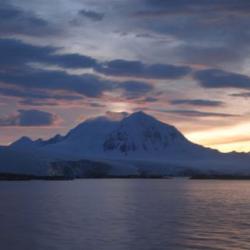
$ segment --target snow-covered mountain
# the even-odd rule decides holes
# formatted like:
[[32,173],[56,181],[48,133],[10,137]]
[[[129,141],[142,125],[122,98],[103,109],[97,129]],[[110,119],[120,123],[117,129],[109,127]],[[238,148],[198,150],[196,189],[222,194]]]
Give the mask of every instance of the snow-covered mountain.
[[[98,117],[94,119],[90,119],[80,124],[69,132],[66,136],[60,137],[60,141],[48,144],[47,141],[43,141],[42,146],[46,145],[46,150],[62,153],[71,152],[72,155],[83,157],[112,158],[121,158],[128,159],[133,158],[138,159],[142,158],[143,159],[148,158],[148,159],[172,157],[173,153],[178,154],[185,154],[200,153],[204,148],[189,141],[174,127],[163,123],[148,115],[142,112],[136,112],[120,120],[113,120],[108,117]],[[35,141],[33,146],[37,145],[37,141]],[[211,150],[205,151],[210,153]]]
[[185,170],[213,171],[250,172],[250,158],[248,154],[222,154],[215,150],[209,149],[191,142],[183,136],[183,134],[174,127],[159,121],[153,117],[141,112],[136,112],[119,120],[110,118],[105,116],[87,120],[77,126],[64,136],[57,135],[48,140],[40,140],[33,141],[29,138],[23,137],[6,148],[0,150],[0,171],[9,172],[9,170],[24,172],[30,172],[32,168],[34,173],[39,172],[44,168],[44,174],[51,170],[51,163],[58,162],[69,167],[80,161],[86,165],[86,161],[102,163],[110,165],[115,173],[134,173],[139,170],[148,171],[156,173],[168,174],[170,172],[187,171]]

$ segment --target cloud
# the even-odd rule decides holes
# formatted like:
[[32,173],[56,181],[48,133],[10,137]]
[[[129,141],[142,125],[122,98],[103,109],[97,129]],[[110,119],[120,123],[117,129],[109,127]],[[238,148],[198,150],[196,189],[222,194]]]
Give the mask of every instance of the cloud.
[[[30,63],[36,62],[55,65],[67,68],[102,68],[102,63],[98,62],[93,58],[87,56],[76,54],[56,54],[59,48],[48,46],[39,46],[23,43],[22,41],[13,39],[0,39],[0,51],[1,55],[0,62],[1,69],[0,74],[0,80],[3,84],[0,87],[0,94],[8,96],[27,98],[27,100],[22,100],[22,103],[37,103],[42,104],[41,99],[64,99],[69,101],[79,99],[83,96],[92,97],[100,97],[106,91],[112,91],[123,90],[124,97],[129,98],[137,98],[151,91],[154,88],[149,84],[144,82],[136,81],[115,82],[98,76],[94,74],[86,74],[80,75],[70,74],[62,70],[43,69],[33,68]],[[148,77],[154,77],[158,78],[165,77],[175,78],[185,74],[190,68],[178,66],[155,65],[147,66],[140,62],[136,62],[142,68],[142,72],[133,71],[133,66],[135,62],[120,60],[123,66],[128,66],[120,72],[122,75],[128,73],[136,76],[137,75]],[[54,91],[68,91],[67,95],[54,93]],[[117,65],[115,61],[111,61],[110,65]]]
[[89,106],[95,108],[104,108],[107,106],[104,104],[102,104],[94,102],[93,103],[89,103]]
[[0,35],[10,35],[21,34],[35,36],[42,36],[47,35],[54,34],[60,31],[51,25],[45,20],[37,16],[31,12],[25,11],[8,3],[5,1],[0,3]]
[[[10,72],[0,71],[0,80],[3,84],[0,88],[0,94],[8,96],[23,97],[29,98],[44,99],[48,98],[53,99],[64,99],[71,100],[80,99],[79,95],[90,97],[101,97],[104,92],[109,91],[114,91],[123,90],[123,95],[127,98],[137,98],[153,90],[153,86],[145,82],[133,81],[117,82],[105,79],[92,74],[75,75],[66,73],[65,71],[59,70],[42,70],[31,68],[27,66],[22,68],[21,70],[11,70]],[[59,95],[48,91],[67,91],[67,95]]]
[[149,84],[144,82],[132,81],[121,82],[117,87],[118,89],[122,89],[124,92],[124,96],[128,98],[128,99],[132,99],[137,98],[143,96],[153,90],[153,86]]
[[143,102],[156,102],[159,100],[157,98],[153,97],[147,97],[143,99]]
[[167,64],[158,64],[148,65],[143,63],[139,61],[132,61],[117,59],[100,64],[94,69],[98,72],[107,75],[121,76],[138,77],[144,78],[161,79],[176,79],[181,78],[185,76],[191,72],[191,68],[187,66],[179,66]]
[[195,110],[177,109],[170,110],[166,109],[156,109],[158,110],[153,110],[155,111],[164,113],[168,113],[182,116],[189,117],[223,117],[221,118],[228,117],[236,117],[239,115],[225,113],[207,112],[203,112]]
[[228,1],[220,0],[215,1],[213,0],[203,0],[202,3],[200,1],[194,0],[185,1],[181,0],[168,0],[164,1],[160,0],[141,0],[145,7],[148,7],[148,12],[144,13],[152,16],[155,13],[159,12],[163,15],[189,15],[200,14],[201,11],[212,11],[216,13],[233,14],[233,13],[238,14],[246,14],[250,13],[250,4],[245,2],[244,0],[226,0]]
[[39,63],[58,66],[67,69],[80,69],[89,68],[93,69],[97,72],[107,75],[116,76],[126,76],[156,79],[176,79],[181,78],[187,75],[191,72],[191,68],[187,66],[180,66],[168,64],[153,64],[149,65],[139,61],[131,61],[119,59],[104,62],[100,62],[89,56],[75,53],[71,54],[59,54],[61,48],[49,46],[39,46],[28,44],[16,39],[0,39],[0,55],[1,53],[0,63],[1,67],[9,71],[12,69],[19,69],[31,63]]
[[0,87],[0,95],[13,97],[24,98],[40,99],[41,101],[45,99],[63,100],[67,100],[70,101],[83,99],[83,97],[79,95],[74,95],[58,93],[44,90],[29,89],[17,88],[10,88],[4,85],[3,85],[1,86]]
[[186,45],[179,46],[179,47],[176,51],[176,55],[179,57],[183,58],[184,61],[188,63],[197,64],[202,64],[202,65],[206,64],[214,66],[217,66],[225,63],[239,61],[246,56],[245,51],[246,50],[236,50],[225,44],[223,45],[217,44],[219,45],[212,45],[208,44],[203,46],[188,44],[184,44]]
[[209,88],[235,88],[246,89],[250,89],[250,77],[242,74],[234,73],[221,70],[217,69],[204,69],[206,70],[201,70],[194,73],[194,79],[196,79],[202,87]]
[[96,60],[88,56],[77,54],[64,54],[62,55],[51,55],[47,58],[47,62],[45,62],[49,64],[53,64],[66,68],[73,68],[71,69],[78,68],[90,68],[95,67],[97,63]]
[[55,115],[51,113],[39,110],[31,109],[33,110],[18,110],[18,114],[12,115],[2,118],[0,118],[0,126],[19,126],[23,127],[38,126],[50,126],[54,124],[58,121],[58,117]]
[[101,96],[104,91],[111,90],[113,87],[113,83],[105,80],[93,75],[88,74],[80,75],[70,75],[63,71],[38,70],[32,69],[22,69],[22,71],[15,72],[15,75],[13,72],[9,74],[1,73],[0,71],[0,80],[6,84],[30,89],[53,90],[58,90],[71,91],[80,95],[84,95],[90,97],[96,97]]
[[20,104],[24,106],[41,106],[39,107],[44,106],[57,106],[61,105],[61,103],[57,101],[49,100],[50,99],[43,100],[32,98],[26,98],[28,99],[23,99],[19,101],[19,105]]
[[97,12],[95,11],[82,9],[82,11],[81,9],[78,13],[79,16],[87,18],[91,20],[92,21],[101,21],[104,17],[104,13]]
[[[185,63],[195,64],[218,65],[233,64],[235,65],[244,63],[244,59],[248,57],[250,49],[250,35],[247,28],[250,21],[250,3],[243,0],[202,0],[204,1],[192,0],[188,1],[178,0],[174,1],[170,0],[163,1],[159,0],[141,0],[138,5],[128,10],[133,13],[130,18],[126,27],[126,30],[142,31],[151,34],[159,34],[173,37],[179,43],[171,50],[174,51],[174,58]],[[162,54],[159,54],[162,58],[167,57],[169,53],[162,50]]]
[[1,56],[0,61],[0,65],[10,71],[10,68],[23,67],[24,64],[33,63],[35,62],[47,64],[60,66],[64,68],[90,68],[96,66],[96,60],[88,56],[77,54],[58,54],[59,48],[54,47],[50,46],[37,46],[25,43],[19,40],[13,39],[0,39],[0,52]]
[[220,101],[212,100],[196,99],[174,99],[176,100],[171,100],[170,103],[174,105],[181,105],[185,104],[195,106],[213,107],[215,107],[222,106],[224,103]]
[[0,64],[1,66],[6,68],[6,70],[10,68],[15,66],[18,67],[23,65],[24,64],[32,62],[37,62],[46,61],[46,60],[50,54],[54,53],[57,50],[53,47],[42,47],[24,43],[22,41],[14,39],[6,39],[2,38],[4,39],[0,39],[0,55],[1,53]]
[[250,98],[250,92],[243,92],[241,93],[235,93],[230,95],[230,96],[235,97],[241,97],[246,98]]

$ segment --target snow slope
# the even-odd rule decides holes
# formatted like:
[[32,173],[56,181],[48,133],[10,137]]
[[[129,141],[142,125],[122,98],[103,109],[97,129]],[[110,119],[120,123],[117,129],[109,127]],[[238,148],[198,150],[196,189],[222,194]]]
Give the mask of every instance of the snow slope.
[[123,169],[138,169],[147,169],[147,171],[157,171],[157,173],[163,173],[180,169],[193,169],[203,171],[240,172],[250,173],[250,158],[249,154],[222,154],[215,150],[209,149],[193,143],[186,139],[175,127],[161,122],[153,117],[141,112],[136,112],[120,120],[114,120],[109,117],[99,117],[87,120],[77,126],[64,136],[57,135],[46,141],[40,139],[35,141],[25,137],[13,143],[10,147],[0,150],[0,171],[8,171],[9,165],[12,169],[27,169],[26,172],[35,169],[42,171],[37,166],[43,165],[46,170],[52,161],[71,160],[75,161],[84,159],[101,161],[113,165],[116,172],[127,172]]

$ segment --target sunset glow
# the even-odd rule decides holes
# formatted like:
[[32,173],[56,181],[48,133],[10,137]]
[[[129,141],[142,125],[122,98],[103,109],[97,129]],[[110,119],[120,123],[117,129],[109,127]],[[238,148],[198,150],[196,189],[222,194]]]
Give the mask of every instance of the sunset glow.
[[229,127],[228,127],[217,129],[212,129],[207,131],[197,132],[186,133],[187,138],[194,142],[210,147],[217,149],[223,152],[239,151],[240,152],[249,152],[250,150],[250,135],[249,137],[248,132],[250,129],[250,123],[246,123],[238,125]]
[[59,5],[54,1],[20,1],[14,0],[10,2],[4,0],[0,8],[3,13],[12,13],[12,15],[1,15],[0,30],[1,34],[0,45],[1,58],[0,63],[0,144],[4,145],[9,144],[23,135],[28,135],[35,139],[40,137],[47,138],[57,133],[64,134],[80,122],[90,117],[104,115],[108,112],[132,112],[142,110],[158,118],[162,121],[175,126],[192,141],[224,152],[233,151],[250,151],[249,118],[250,83],[249,64],[249,38],[248,29],[250,18],[246,13],[249,4],[239,2],[232,4],[223,1],[199,3],[195,1],[184,3],[164,1],[139,0],[137,5],[132,0],[122,1],[109,0],[105,1],[76,1],[62,0]]

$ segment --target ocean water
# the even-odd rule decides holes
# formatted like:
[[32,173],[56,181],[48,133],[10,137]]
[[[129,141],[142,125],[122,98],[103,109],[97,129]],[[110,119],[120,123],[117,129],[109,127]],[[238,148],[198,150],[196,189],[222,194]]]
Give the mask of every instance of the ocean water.
[[231,250],[250,249],[250,181],[191,180],[179,179],[166,180],[162,179],[84,179],[86,180],[63,181],[37,181],[15,182],[0,182],[0,250],[7,250],[99,250],[150,250],[167,249],[171,250],[178,249],[220,249]]

